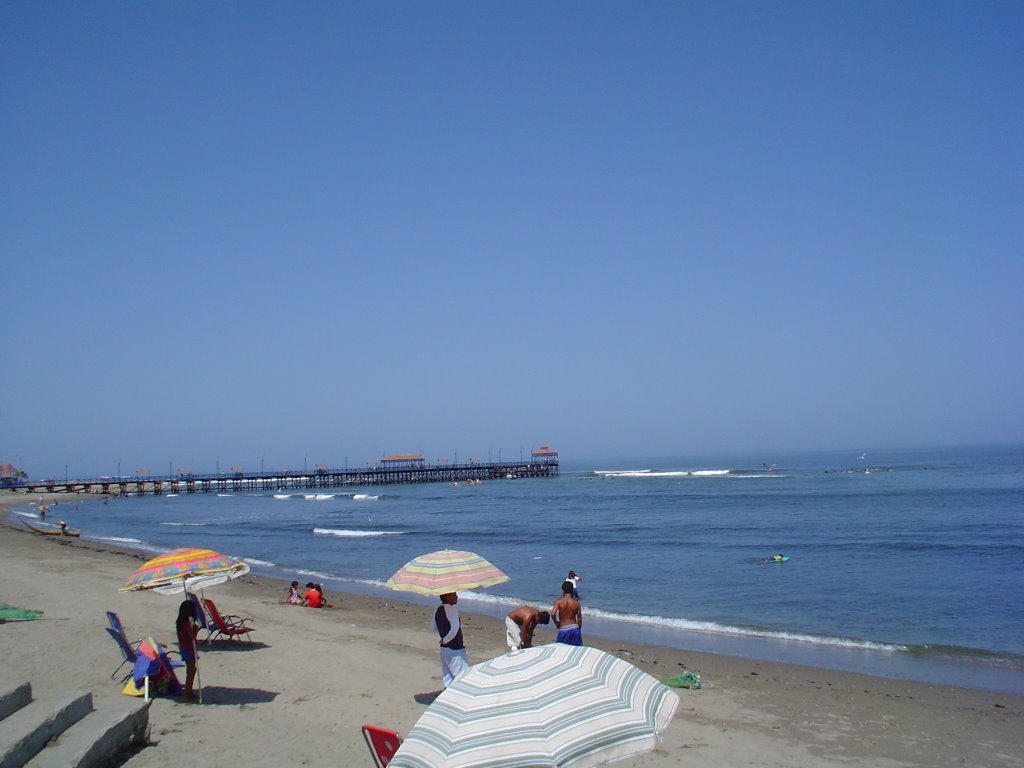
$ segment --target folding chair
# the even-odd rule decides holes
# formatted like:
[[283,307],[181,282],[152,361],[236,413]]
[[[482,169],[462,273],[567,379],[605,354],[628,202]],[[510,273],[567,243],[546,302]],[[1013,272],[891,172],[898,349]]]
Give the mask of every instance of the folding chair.
[[205,640],[207,642],[222,636],[232,640],[242,635],[251,642],[248,633],[254,631],[254,627],[246,626],[246,622],[253,620],[232,615],[222,616],[212,600],[204,597],[203,602],[209,614],[210,624],[208,628],[208,634]]
[[377,768],[386,768],[397,751],[401,743],[401,738],[396,731],[364,723],[362,727],[362,732],[376,764]]
[[127,640],[123,631],[119,632],[112,627],[105,627],[105,629],[111,636],[117,644],[122,654],[123,658],[122,662],[111,675],[112,681],[125,664],[130,664],[128,674],[123,677],[120,682],[124,684],[132,674],[137,657],[136,649]]

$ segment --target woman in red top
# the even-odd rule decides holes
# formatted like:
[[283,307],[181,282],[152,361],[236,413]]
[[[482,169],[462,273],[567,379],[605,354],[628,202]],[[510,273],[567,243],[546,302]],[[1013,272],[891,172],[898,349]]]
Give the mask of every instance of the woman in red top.
[[316,584],[310,582],[306,584],[307,590],[304,596],[305,603],[307,607],[318,608],[322,607],[324,603],[323,593],[318,589]]
[[176,629],[180,654],[186,666],[186,679],[184,697],[186,701],[195,701],[196,697],[193,691],[194,682],[196,675],[196,638],[199,628],[195,615],[195,604],[186,598],[181,604],[176,622]]

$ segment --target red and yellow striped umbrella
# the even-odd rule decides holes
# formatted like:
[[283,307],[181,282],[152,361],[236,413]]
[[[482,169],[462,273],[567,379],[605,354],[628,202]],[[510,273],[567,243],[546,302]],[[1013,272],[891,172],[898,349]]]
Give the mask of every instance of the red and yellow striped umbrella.
[[249,571],[248,565],[221,553],[207,549],[190,549],[174,550],[151,559],[137,569],[125,586],[121,587],[121,591],[131,591],[180,586],[184,588],[191,586],[191,582],[201,577],[209,577],[204,579],[203,586],[239,576]]
[[509,581],[509,577],[481,556],[467,551],[442,550],[417,557],[404,565],[388,580],[387,585],[392,590],[409,591],[427,595],[437,595],[491,586]]

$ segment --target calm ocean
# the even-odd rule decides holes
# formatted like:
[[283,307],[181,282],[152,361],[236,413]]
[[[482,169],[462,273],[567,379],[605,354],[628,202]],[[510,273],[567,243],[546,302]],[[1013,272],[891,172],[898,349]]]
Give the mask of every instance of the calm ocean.
[[[476,551],[511,575],[511,582],[461,598],[463,610],[501,616],[520,601],[549,607],[570,567],[583,575],[580,590],[589,632],[617,639],[864,672],[877,675],[1024,693],[1024,447],[743,457],[627,459],[581,467],[563,456],[560,478],[492,481],[479,485],[401,485],[309,493],[281,492],[133,497],[104,502],[67,500],[50,512],[87,537],[154,551],[186,546],[210,547],[247,560],[256,572],[287,579],[323,581],[326,590],[392,595],[382,585],[397,568],[416,555],[446,548]],[[792,558],[778,565],[762,562],[777,551]],[[14,514],[34,518],[31,504]]]

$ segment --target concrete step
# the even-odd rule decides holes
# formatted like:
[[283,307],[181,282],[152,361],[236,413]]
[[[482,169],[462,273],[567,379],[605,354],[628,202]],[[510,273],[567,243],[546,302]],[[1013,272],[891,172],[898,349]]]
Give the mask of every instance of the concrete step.
[[32,700],[31,685],[28,683],[21,683],[5,682],[0,684],[0,720],[3,720],[13,713],[27,705]]
[[92,693],[81,693],[38,697],[0,721],[0,768],[21,768],[45,747],[48,742],[65,731],[92,711]]
[[62,734],[26,764],[24,768],[99,768],[110,764],[115,756],[133,744],[141,744],[147,739],[149,727],[148,719],[150,703],[138,698],[122,696],[96,702],[96,709]]

